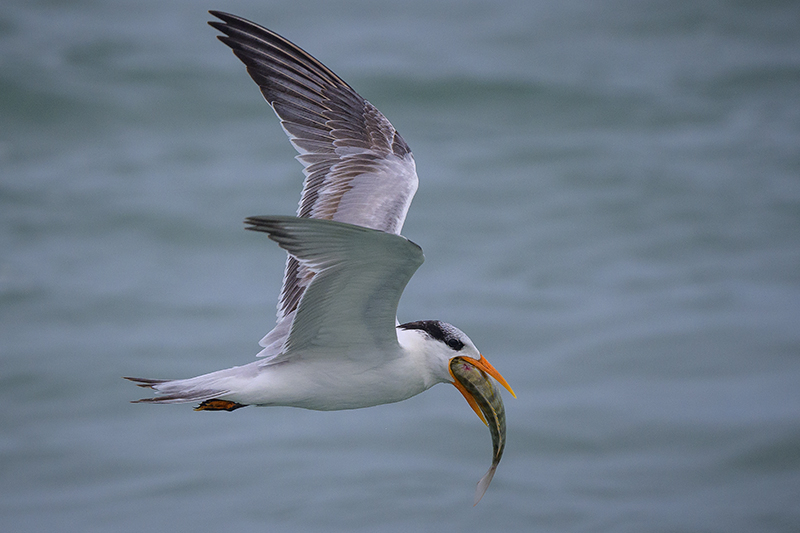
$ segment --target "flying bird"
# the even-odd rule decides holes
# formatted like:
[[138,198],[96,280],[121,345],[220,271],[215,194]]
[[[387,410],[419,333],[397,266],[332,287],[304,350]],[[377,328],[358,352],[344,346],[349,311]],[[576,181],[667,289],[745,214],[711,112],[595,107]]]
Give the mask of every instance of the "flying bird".
[[196,410],[231,411],[246,406],[290,406],[316,410],[354,409],[401,401],[416,395],[441,382],[455,385],[481,419],[490,426],[495,451],[493,466],[477,486],[476,504],[491,480],[505,444],[505,417],[501,397],[492,378],[514,394],[507,382],[481,354],[472,341],[456,327],[436,319],[399,323],[396,317],[399,299],[407,283],[425,258],[420,247],[399,234],[418,184],[415,162],[408,145],[382,113],[318,60],[276,33],[240,17],[217,11],[210,12],[217,20],[208,23],[223,34],[217,37],[243,62],[298,153],[305,175],[297,216],[262,216],[246,218],[246,229],[265,233],[288,253],[275,326],[260,342],[261,349],[255,362],[186,379],[173,380],[126,378],[141,386],[156,390],[157,396],[136,401],[161,404],[197,402]]

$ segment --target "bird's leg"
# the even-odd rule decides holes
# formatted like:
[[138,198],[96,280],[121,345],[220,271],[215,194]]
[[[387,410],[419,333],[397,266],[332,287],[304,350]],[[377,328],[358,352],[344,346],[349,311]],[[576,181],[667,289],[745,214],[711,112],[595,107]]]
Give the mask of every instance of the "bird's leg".
[[211,399],[204,401],[193,410],[198,411],[206,410],[213,411],[231,411],[246,406],[246,404],[241,404],[230,401],[218,399]]

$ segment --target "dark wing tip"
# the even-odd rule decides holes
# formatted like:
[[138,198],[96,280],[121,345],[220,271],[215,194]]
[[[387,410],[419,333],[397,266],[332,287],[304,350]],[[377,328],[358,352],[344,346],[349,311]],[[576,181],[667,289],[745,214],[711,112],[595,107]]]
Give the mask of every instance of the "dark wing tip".
[[230,32],[229,28],[240,28],[248,26],[254,26],[259,27],[257,24],[237,16],[225,12],[210,10],[209,13],[221,20],[220,21],[212,20],[207,22],[209,25],[223,33],[229,34]]
[[209,12],[212,16],[216,17],[222,21],[212,20],[208,21],[209,25],[219,31],[225,34],[225,29],[230,23],[234,22],[236,18],[232,15],[227,13],[215,10],[209,10]]
[[252,216],[246,218],[244,222],[246,224],[245,228],[246,230],[270,233],[276,230],[279,226],[280,221],[278,217]]
[[[209,10],[208,13],[226,23],[230,23],[241,18],[229,13],[217,10]],[[215,25],[223,25],[216,21],[209,21],[209,24],[215,27],[218,27]]]
[[245,219],[245,229],[251,231],[266,233],[269,238],[282,246],[290,240],[293,240],[291,235],[287,230],[285,226],[285,222],[291,222],[296,217],[280,216],[253,216]]
[[219,19],[223,22],[212,20],[207,22],[209,25],[223,34],[217,36],[218,39],[232,48],[231,42],[231,34],[237,29],[241,30],[244,27],[249,25],[253,26],[257,26],[257,25],[239,17],[223,12],[213,10],[208,12]]

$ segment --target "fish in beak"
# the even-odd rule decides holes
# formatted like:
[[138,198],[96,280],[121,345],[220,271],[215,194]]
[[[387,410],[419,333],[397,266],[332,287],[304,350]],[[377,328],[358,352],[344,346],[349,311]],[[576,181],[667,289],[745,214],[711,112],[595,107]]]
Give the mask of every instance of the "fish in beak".
[[474,505],[478,503],[490,484],[503,453],[506,439],[506,429],[505,412],[501,394],[494,381],[488,377],[493,377],[499,382],[516,398],[516,395],[502,376],[481,356],[480,360],[463,357],[454,357],[449,364],[450,373],[454,380],[454,384],[462,394],[479,417],[489,428],[493,443],[493,460],[490,468],[477,484]]

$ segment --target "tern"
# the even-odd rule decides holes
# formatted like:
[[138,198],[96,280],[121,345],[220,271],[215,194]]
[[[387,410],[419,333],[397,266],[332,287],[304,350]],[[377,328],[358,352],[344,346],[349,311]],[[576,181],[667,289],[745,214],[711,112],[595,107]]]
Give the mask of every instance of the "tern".
[[496,461],[478,485],[476,504],[490,482],[505,443],[505,417],[500,395],[491,379],[495,379],[513,395],[513,390],[464,333],[454,326],[436,319],[399,323],[396,316],[401,293],[425,258],[420,247],[399,234],[418,184],[415,162],[408,145],[382,113],[318,60],[276,33],[240,17],[217,11],[210,12],[217,20],[208,23],[222,34],[217,36],[243,62],[298,153],[305,175],[297,216],[262,216],[246,218],[246,229],[265,233],[288,253],[275,326],[259,343],[262,348],[255,362],[186,379],[124,378],[156,391],[156,396],[135,401],[162,404],[195,402],[200,411],[232,411],[245,406],[289,406],[317,410],[355,409],[402,401],[423,392],[439,382],[455,385],[484,423],[491,424]]

